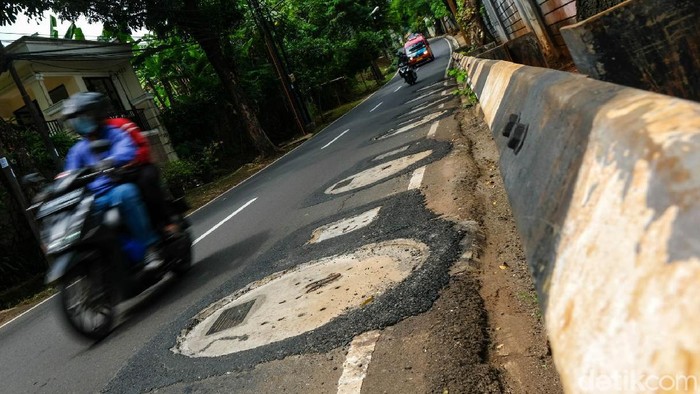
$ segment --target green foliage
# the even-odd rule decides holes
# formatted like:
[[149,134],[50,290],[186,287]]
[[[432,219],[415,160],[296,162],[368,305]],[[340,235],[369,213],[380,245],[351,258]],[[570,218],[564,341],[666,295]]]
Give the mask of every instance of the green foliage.
[[166,163],[162,169],[163,177],[171,190],[178,191],[184,191],[201,185],[214,179],[218,165],[221,146],[221,142],[214,142],[204,147],[200,155],[196,158],[192,157]]
[[451,69],[448,71],[448,75],[454,77],[458,84],[464,87],[454,90],[453,94],[461,96],[465,96],[467,99],[467,106],[472,106],[478,103],[478,98],[471,88],[468,84],[468,76],[465,70],[459,69]]
[[162,169],[162,174],[164,179],[171,189],[172,190],[176,190],[183,191],[198,185],[198,170],[195,162],[188,160],[177,160],[166,163]]
[[441,18],[450,15],[450,11],[447,7],[445,2],[441,0],[391,0],[390,7],[390,12],[392,23],[404,33],[413,32],[417,32],[426,33],[428,25],[433,25],[435,19]]

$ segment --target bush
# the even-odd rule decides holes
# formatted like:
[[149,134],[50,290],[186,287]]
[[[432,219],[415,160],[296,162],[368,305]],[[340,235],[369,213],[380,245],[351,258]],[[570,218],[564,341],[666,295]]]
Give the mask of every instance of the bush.
[[170,161],[163,166],[162,171],[163,177],[174,195],[180,195],[186,190],[198,185],[199,181],[198,180],[199,171],[196,163],[186,159],[184,160]]

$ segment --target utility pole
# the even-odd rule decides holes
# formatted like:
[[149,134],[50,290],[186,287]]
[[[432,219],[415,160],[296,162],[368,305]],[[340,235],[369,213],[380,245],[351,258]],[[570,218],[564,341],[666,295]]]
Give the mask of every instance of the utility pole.
[[305,111],[305,106],[295,89],[293,83],[286,67],[281,60],[276,43],[267,22],[267,20],[262,11],[259,0],[248,0],[258,25],[262,31],[271,60],[279,77],[286,97],[290,105],[298,129],[302,135],[306,135],[306,126],[311,125],[311,121],[307,111]]
[[9,191],[17,202],[24,215],[30,229],[39,246],[41,244],[41,240],[39,230],[36,222],[32,214],[28,211],[28,207],[26,199],[21,189],[15,174],[6,156],[4,149],[0,145],[0,172],[9,186]]
[[49,154],[52,158],[57,171],[62,170],[62,161],[57,151],[50,138],[48,129],[41,115],[30,98],[24,86],[22,81],[17,72],[12,60],[7,54],[2,42],[0,40],[0,73],[9,70],[11,76],[21,95],[26,107],[30,114],[37,131],[40,135]]

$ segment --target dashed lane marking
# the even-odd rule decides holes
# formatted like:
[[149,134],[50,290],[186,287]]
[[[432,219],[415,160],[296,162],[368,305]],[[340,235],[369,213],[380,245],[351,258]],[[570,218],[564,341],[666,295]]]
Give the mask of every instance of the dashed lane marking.
[[373,108],[369,111],[370,113],[374,111],[384,103],[382,102],[381,102],[378,104]]
[[250,205],[257,200],[257,196],[246,203],[224,219],[217,224],[195,240],[192,244],[192,246],[196,245],[200,241],[209,235],[228,221],[236,215],[242,211]]
[[321,148],[322,149],[324,149],[329,146],[336,141],[346,133],[350,131],[350,129],[348,129],[344,131],[343,132],[328,143]]
[[338,383],[337,394],[360,394],[363,381],[367,374],[368,367],[377,342],[380,336],[380,331],[375,331],[366,332],[355,337],[351,343],[346,359],[343,365],[343,371]]
[[426,167],[422,166],[414,171],[409,183],[408,190],[410,190],[419,189],[422,183],[422,179],[423,179]]
[[403,86],[401,85],[397,87],[394,91],[394,92],[398,92]]
[[436,122],[432,124],[427,136],[430,138],[434,136],[435,135],[439,125],[439,121],[436,121]]

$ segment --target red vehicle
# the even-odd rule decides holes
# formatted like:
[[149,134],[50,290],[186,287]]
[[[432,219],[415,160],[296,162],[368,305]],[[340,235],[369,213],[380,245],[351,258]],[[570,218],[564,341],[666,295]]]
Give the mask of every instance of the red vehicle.
[[419,34],[410,37],[408,41],[404,44],[404,49],[409,61],[409,65],[414,66],[421,63],[434,60],[435,58],[428,42],[424,36]]

